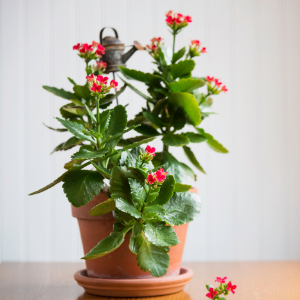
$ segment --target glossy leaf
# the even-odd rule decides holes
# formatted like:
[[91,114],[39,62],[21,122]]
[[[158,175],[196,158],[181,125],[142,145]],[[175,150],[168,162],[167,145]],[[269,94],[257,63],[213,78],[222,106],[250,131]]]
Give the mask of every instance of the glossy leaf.
[[141,145],[144,144],[148,143],[154,140],[157,137],[150,137],[148,138],[144,138],[141,140],[128,145],[124,147],[123,147],[122,151],[132,149]]
[[156,129],[151,126],[144,124],[140,124],[142,125],[138,127],[134,130],[141,134],[145,136],[157,136],[161,134],[156,130]]
[[197,101],[193,95],[188,93],[183,93],[179,92],[177,93],[173,93],[170,97],[169,99],[170,103],[174,104],[175,107],[182,107],[185,112],[194,126],[200,124],[201,120],[201,114]]
[[189,79],[180,79],[180,80],[169,83],[168,86],[172,91],[173,93],[180,92],[186,92],[188,93],[205,85],[205,83],[203,80],[199,79],[187,78]]
[[205,174],[206,174],[204,170],[196,158],[194,154],[190,148],[186,146],[184,146],[183,149],[185,153],[189,159],[192,164],[199,170]]
[[180,134],[168,133],[163,136],[162,140],[165,145],[172,146],[183,146],[189,144],[189,138],[183,134]]
[[115,201],[112,199],[110,198],[105,201],[95,206],[90,210],[89,214],[92,216],[97,216],[106,214],[113,211],[114,210],[116,206],[115,205]]
[[96,117],[95,116],[86,104],[85,107],[91,119],[96,123],[97,123]]
[[110,121],[111,115],[111,110],[109,109],[104,111],[100,114],[100,134],[103,134],[104,132],[108,127]]
[[166,247],[157,246],[149,242],[147,238],[143,236],[143,242],[138,251],[137,258],[137,263],[143,271],[150,271],[151,275],[158,277],[165,275],[167,271],[169,264],[170,258],[168,254],[170,248]]
[[167,175],[167,177],[165,181],[163,183],[160,189],[160,191],[158,195],[155,200],[151,202],[151,205],[157,204],[162,205],[166,204],[169,201],[173,194],[175,187],[175,180],[174,176],[170,175]]
[[159,215],[162,221],[164,221],[173,226],[176,225],[182,225],[189,222],[193,221],[196,216],[200,213],[201,205],[200,197],[194,193],[190,192],[184,192],[180,193],[175,193],[168,203],[164,206],[165,210],[164,214]]
[[136,136],[136,137],[125,139],[121,139],[118,144],[118,146],[129,146],[134,143],[137,142],[141,141],[145,139],[147,139],[147,137],[143,136]]
[[68,76],[68,80],[74,85],[76,85],[75,81],[69,77]]
[[92,162],[92,164],[100,174],[101,174],[106,178],[111,178],[111,169],[107,169],[100,165],[95,164],[97,163]]
[[176,183],[175,186],[174,192],[185,192],[190,190],[191,189],[191,185],[184,184],[180,183]]
[[82,139],[78,139],[78,138],[73,136],[65,142],[60,144],[53,150],[51,154],[58,151],[65,151],[74,147],[78,145],[81,145],[83,141]]
[[221,144],[213,138],[213,136],[205,132],[204,129],[195,127],[197,128],[194,128],[202,135],[206,137],[207,139],[207,144],[215,151],[221,153],[228,153],[228,150]]
[[187,175],[189,176],[196,181],[197,179],[197,177],[193,170],[187,165],[181,162],[180,161],[180,165]]
[[157,204],[152,205],[150,202],[150,205],[146,206],[145,205],[144,212],[145,213],[153,213],[155,214],[160,213],[164,213],[165,210],[161,205]]
[[128,180],[129,182],[132,199],[133,205],[134,205],[136,209],[140,211],[146,199],[147,194],[146,191],[139,181],[138,181],[135,179],[129,178]]
[[177,61],[183,57],[186,51],[186,48],[184,47],[180,49],[180,50],[173,54],[172,61],[173,64],[177,62]]
[[54,87],[44,86],[42,87],[49,92],[53,93],[55,95],[60,97],[64,99],[70,100],[75,99],[80,100],[76,95],[70,92],[66,91],[63,89],[58,89]]
[[144,227],[142,223],[138,222],[135,222],[132,229],[132,234],[134,237],[138,237],[143,230]]
[[59,122],[69,130],[73,135],[79,139],[85,140],[89,141],[93,143],[95,142],[94,138],[93,138],[90,136],[85,135],[82,131],[84,129],[86,129],[82,124],[70,121],[71,120],[63,120],[59,118],[56,118]]
[[194,68],[195,66],[195,62],[192,60],[185,60],[181,61],[176,64],[169,66],[169,71],[173,78],[173,80],[177,79],[178,78],[188,76]]
[[123,67],[119,67],[120,70],[123,75],[128,79],[132,79],[146,83],[148,85],[160,85],[160,83],[161,79],[157,76],[149,73],[143,73],[143,72],[130,69]]
[[174,246],[180,243],[174,229],[170,226],[166,226],[164,222],[159,222],[157,223],[146,223],[144,233],[145,231],[145,235],[149,241],[149,242],[158,246]]
[[66,174],[63,179],[64,184],[63,185],[63,189],[70,203],[75,207],[79,207],[85,205],[101,192],[101,190],[104,186],[103,180],[103,176],[96,171],[84,170],[78,170],[74,171],[71,171]]
[[143,243],[143,238],[141,234],[136,237],[133,236],[133,233],[130,237],[130,239],[129,248],[131,252],[137,255],[137,254],[139,250],[139,249]]
[[169,174],[174,176],[176,182],[180,182],[182,183],[186,181],[186,174],[179,161],[172,155],[168,152],[165,152],[164,155],[162,162],[162,164],[166,166],[165,169]]
[[38,194],[49,189],[62,181],[65,176],[69,171],[68,171],[64,173],[59,177],[51,183],[44,187],[34,192],[29,194],[29,195],[33,195]]
[[82,259],[88,260],[97,258],[102,257],[118,248],[124,241],[125,236],[128,231],[133,227],[131,226],[127,226],[121,231],[113,231],[109,236],[105,238],[96,245],[90,252],[85,255]]
[[120,198],[114,198],[116,205],[117,208],[122,211],[129,214],[134,217],[136,218],[140,218],[141,217],[141,213],[132,205],[124,199]]
[[163,123],[161,119],[157,115],[153,113],[148,111],[144,111],[143,113],[144,117],[148,120],[154,125],[160,128],[164,126],[165,126],[167,125]]
[[82,117],[83,116],[88,114],[88,113],[85,107],[81,106],[63,106],[62,109],[74,115]]
[[183,134],[188,137],[191,143],[200,143],[206,141],[207,139],[206,137],[200,134],[199,134],[192,132],[187,132]]
[[95,151],[90,151],[84,148],[81,148],[78,152],[74,153],[71,157],[73,159],[91,159],[95,158],[102,157],[109,151],[107,150],[109,149],[105,148]]

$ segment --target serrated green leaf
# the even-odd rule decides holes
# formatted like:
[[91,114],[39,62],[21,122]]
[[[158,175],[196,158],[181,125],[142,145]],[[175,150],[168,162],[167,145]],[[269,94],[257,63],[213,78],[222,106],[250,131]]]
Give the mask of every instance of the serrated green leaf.
[[136,218],[140,218],[141,217],[141,213],[132,205],[124,199],[120,198],[116,198],[114,199],[115,201],[116,207],[120,210],[131,215],[132,216]]
[[148,120],[154,125],[160,128],[164,126],[166,126],[158,116],[153,113],[148,111],[144,111],[143,113],[144,117]]
[[158,101],[155,105],[152,111],[154,114],[159,115],[162,109],[167,105],[168,99],[162,99]]
[[97,216],[106,214],[113,211],[115,208],[115,201],[112,199],[110,198],[105,201],[95,206],[90,210],[89,214],[92,216]]
[[129,146],[134,143],[137,142],[141,141],[148,138],[144,136],[136,136],[136,137],[125,139],[121,139],[118,144],[118,146],[125,147],[125,146]]
[[49,129],[54,130],[52,131],[64,132],[69,131],[67,129],[63,128],[53,128],[49,126],[47,126],[47,125],[43,123],[43,125]]
[[150,271],[151,275],[158,277],[165,275],[167,271],[169,264],[170,258],[168,254],[170,248],[166,247],[157,246],[149,242],[147,238],[143,236],[143,242],[138,251],[137,258],[137,265],[140,266],[141,270],[146,271]]
[[184,146],[183,149],[188,158],[193,165],[199,170],[205,174],[206,174],[204,170],[196,158],[194,154],[190,148],[186,146]]
[[194,95],[188,93],[176,92],[178,93],[173,93],[169,98],[170,103],[171,103],[176,107],[182,107],[185,112],[189,118],[192,124],[195,126],[199,125],[201,122],[201,114],[200,109],[198,106],[197,100],[195,99]]
[[201,205],[200,197],[194,193],[190,192],[183,192],[179,193],[175,193],[168,203],[164,206],[165,210],[165,213],[159,215],[160,219],[164,221],[173,226],[176,225],[182,225],[189,222],[193,221],[196,216],[200,213]]
[[185,192],[190,190],[191,189],[191,185],[188,185],[180,183],[176,183],[175,186],[174,193],[177,192]]
[[75,85],[73,88],[74,93],[75,93],[78,98],[82,98],[88,101],[92,96],[91,97],[91,93],[89,89],[86,85],[80,86],[82,85]]
[[115,210],[113,212],[114,219],[123,224],[128,225],[132,225],[136,222],[134,218],[129,214],[122,211],[117,208],[115,208]]
[[136,222],[133,224],[132,233],[133,237],[136,237],[134,238],[138,237],[143,230],[144,227],[142,223],[138,222]]
[[154,201],[150,203],[152,204],[150,205],[160,204],[158,205],[163,205],[167,203],[169,201],[173,194],[175,187],[175,180],[174,176],[170,175],[167,175],[167,177],[165,181],[163,183],[160,189],[160,191],[158,195]]
[[183,57],[186,51],[186,48],[184,47],[180,49],[180,50],[173,54],[172,61],[173,64],[177,62],[177,61]]
[[128,231],[133,227],[131,226],[127,226],[126,228],[121,231],[114,231],[107,237],[98,243],[98,245],[93,248],[90,252],[85,255],[82,259],[88,260],[97,258],[102,257],[118,248],[124,241],[125,236]]
[[164,213],[165,209],[163,208],[164,207],[158,204],[154,204],[154,205],[150,203],[150,205],[146,206],[145,205],[144,212],[145,213],[153,213],[155,214],[160,213]]
[[100,115],[100,134],[103,134],[104,132],[108,127],[110,120],[111,110],[110,109],[103,111]]
[[146,124],[140,124],[142,125],[138,127],[134,130],[141,134],[145,136],[157,136],[161,134],[153,127]]
[[33,195],[38,194],[49,189],[62,181],[65,176],[69,171],[68,171],[64,173],[59,177],[51,183],[44,187],[36,191],[29,194],[29,195]]
[[75,81],[69,77],[68,76],[68,80],[74,85],[76,85]]
[[140,182],[135,179],[129,178],[128,180],[129,182],[133,204],[138,211],[140,211],[146,199],[147,194],[144,188],[141,184]]
[[155,86],[160,86],[160,82],[161,80],[158,76],[148,73],[144,73],[140,71],[133,70],[123,67],[119,67],[120,70],[123,75],[124,76],[128,79],[132,79],[143,82],[150,86],[154,85]]
[[154,244],[158,246],[174,246],[180,243],[174,229],[170,226],[166,226],[164,222],[159,222],[157,223],[146,223],[144,233],[145,231],[145,235],[150,242],[150,243]]
[[189,76],[189,75],[194,68],[195,66],[195,62],[192,60],[184,60],[182,61],[181,61],[176,64],[169,66],[169,71],[172,76],[173,80],[174,80],[181,77]]
[[133,233],[130,237],[130,239],[129,248],[131,252],[137,255],[139,249],[143,243],[143,238],[141,234],[136,237],[133,236]]
[[181,162],[180,161],[180,165],[187,175],[189,176],[196,181],[197,179],[197,177],[193,170],[187,165]]
[[66,91],[63,89],[58,89],[54,87],[44,86],[42,87],[49,92],[53,93],[55,95],[60,97],[64,99],[70,100],[75,99],[80,100],[76,95],[70,92]]
[[73,135],[79,139],[85,140],[89,141],[93,143],[95,142],[94,138],[91,137],[86,135],[81,131],[85,129],[85,128],[82,124],[74,122],[67,120],[63,120],[59,118],[56,118],[60,123],[70,131]]
[[74,115],[82,117],[83,116],[88,114],[87,109],[86,111],[85,107],[81,106],[63,106],[62,108],[63,110],[68,112]]
[[156,137],[145,138],[145,136],[142,140],[138,141],[124,147],[123,147],[122,151],[132,149],[146,143],[148,143],[154,140]]
[[60,144],[55,148],[54,149],[51,154],[58,151],[65,151],[74,147],[78,145],[81,145],[83,141],[82,139],[79,139],[73,136],[65,142]]
[[168,152],[165,152],[163,157],[162,164],[165,165],[165,171],[167,171],[169,175],[173,175],[174,177],[176,182],[181,182],[181,183],[186,181],[186,174],[180,162],[172,155]]
[[183,134],[186,135],[189,139],[191,143],[200,143],[206,141],[207,139],[206,137],[200,134],[199,134],[192,132],[187,132]]
[[100,165],[95,164],[97,163],[92,162],[92,164],[96,169],[99,173],[100,173],[106,178],[111,178],[111,170],[109,169],[107,169]]
[[199,133],[207,138],[207,144],[215,151],[221,153],[228,153],[228,150],[221,144],[216,140],[213,137],[213,136],[205,132],[204,129],[195,127],[195,128]]
[[162,141],[165,145],[172,146],[183,146],[189,144],[189,138],[183,134],[176,134],[169,132],[163,136]]
[[86,104],[85,105],[86,109],[89,115],[94,122],[97,123],[97,121],[95,116]]
[[71,171],[66,174],[63,179],[64,184],[63,185],[63,189],[70,203],[75,207],[79,207],[85,205],[101,192],[101,190],[104,186],[103,180],[103,176],[96,171],[84,170],[78,170],[74,171]]
[[189,93],[196,89],[197,89],[205,85],[205,83],[203,80],[199,79],[188,78],[186,79],[180,79],[180,80],[169,83],[168,82],[168,86],[172,91],[173,93],[180,92],[185,92]]
[[108,153],[108,149],[106,148],[101,149],[97,151],[90,151],[84,148],[81,148],[80,151],[79,151],[75,153],[70,157],[73,159],[91,159],[95,158],[102,157],[107,153]]

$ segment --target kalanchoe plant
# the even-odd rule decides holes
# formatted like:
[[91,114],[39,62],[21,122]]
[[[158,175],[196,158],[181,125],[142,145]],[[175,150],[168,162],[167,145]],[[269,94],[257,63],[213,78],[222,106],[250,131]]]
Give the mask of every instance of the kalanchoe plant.
[[[92,120],[89,111],[94,111],[96,108],[97,102],[92,90],[90,89],[88,79],[84,85],[77,85],[74,80],[68,77],[73,86],[73,92],[67,91],[53,87],[47,86],[43,86],[44,89],[64,99],[72,101],[60,107],[60,112],[62,119],[71,121],[80,124],[88,129],[92,125]],[[106,62],[98,61],[104,53],[104,47],[95,41],[90,44],[84,43],[79,43],[73,46],[73,50],[77,51],[80,58],[83,59],[86,65],[85,69],[86,70],[87,80],[92,73],[96,76],[103,74],[106,67]],[[115,93],[107,93],[103,91],[102,92],[103,97],[100,98],[99,104],[99,108],[105,109],[112,104],[113,100],[121,94],[125,89],[125,85]],[[82,144],[83,140],[75,136],[73,136],[57,146],[52,153],[58,151],[64,151]],[[44,125],[48,128],[59,132],[64,132],[68,130],[65,128],[54,128]],[[71,165],[68,162],[65,167],[66,169]]]
[[232,284],[231,281],[227,283],[226,282],[227,277],[221,278],[223,277],[216,277],[216,278],[215,282],[219,282],[220,283],[219,287],[215,288],[212,288],[214,287],[210,285],[206,285],[206,290],[207,288],[208,292],[206,295],[209,299],[220,300],[226,300],[226,298],[220,296],[224,295],[227,296],[231,290],[232,294],[235,294],[235,290],[237,287],[237,286]]
[[180,244],[175,231],[171,226],[184,224],[193,220],[196,215],[200,213],[200,201],[198,196],[192,192],[188,192],[191,186],[176,183],[173,176],[164,171],[163,167],[155,168],[151,161],[155,155],[155,149],[148,145],[145,150],[139,146],[129,151],[122,151],[121,156],[115,160],[116,166],[111,170],[110,185],[107,192],[108,200],[97,205],[89,213],[94,216],[102,215],[112,211],[116,221],[115,221],[112,234],[101,241],[88,253],[82,258],[86,260],[101,257],[117,249],[124,241],[126,233],[130,233],[130,240],[129,247],[130,251],[137,255],[137,264],[144,271],[149,271],[154,276],[158,277],[166,274],[169,263],[169,247]]
[[[226,153],[229,151],[221,145],[213,136],[205,132],[203,128],[199,127],[202,121],[211,114],[212,96],[216,95],[222,92],[227,92],[227,88],[217,79],[213,77],[200,78],[192,76],[192,72],[195,66],[194,58],[207,52],[205,47],[202,46],[199,40],[193,40],[187,53],[185,46],[175,53],[175,42],[177,34],[192,21],[191,17],[169,11],[166,16],[166,24],[170,29],[173,36],[173,42],[172,53],[170,57],[167,47],[165,48],[161,37],[151,39],[151,43],[146,48],[157,66],[157,70],[152,73],[145,73],[120,66],[120,71],[125,78],[139,81],[146,84],[149,95],[143,93],[127,82],[123,79],[126,85],[146,100],[146,105],[139,114],[136,115],[134,119],[128,122],[128,127],[137,124],[142,124],[134,130],[142,135],[129,140],[121,140],[119,145],[127,145],[128,142],[137,141],[146,137],[156,137],[161,136],[163,144],[163,151],[156,154],[153,163],[155,167],[161,164],[166,164],[167,171],[173,174],[177,182],[185,182],[185,174],[189,175],[196,180],[194,171],[187,165],[179,161],[170,154],[169,147],[182,147],[192,165],[203,173],[206,173],[189,146],[190,143],[200,143],[205,142],[215,151],[221,153]],[[203,87],[203,92],[198,91]]]

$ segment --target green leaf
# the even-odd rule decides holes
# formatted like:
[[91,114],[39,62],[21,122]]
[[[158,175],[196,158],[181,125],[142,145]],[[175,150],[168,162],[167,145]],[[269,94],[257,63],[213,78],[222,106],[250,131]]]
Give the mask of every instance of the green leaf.
[[177,78],[188,76],[194,68],[195,66],[195,62],[192,60],[183,60],[176,64],[169,66],[169,71],[173,78],[174,81]]
[[131,89],[140,96],[146,100],[154,104],[156,103],[156,101],[150,97],[146,95],[127,82],[123,79],[121,78],[122,81]]
[[132,149],[146,143],[148,143],[154,140],[156,137],[145,138],[145,136],[142,140],[138,141],[124,147],[123,147],[122,151]]
[[144,227],[143,224],[139,222],[135,222],[132,229],[132,233],[133,237],[136,237],[134,238],[138,237],[143,230]]
[[70,113],[74,115],[82,117],[82,116],[87,115],[88,112],[87,111],[85,108],[86,107],[80,106],[63,106],[61,109]]
[[176,63],[177,61],[183,57],[186,51],[186,48],[184,47],[182,48],[177,52],[173,54],[172,60],[172,64]]
[[160,219],[164,221],[173,226],[176,225],[182,225],[189,222],[193,221],[196,216],[200,213],[201,204],[200,197],[194,193],[190,192],[183,192],[179,193],[175,193],[168,203],[164,206],[165,210],[165,213],[159,215]]
[[165,169],[169,174],[174,176],[176,182],[185,182],[186,180],[186,174],[180,162],[173,156],[168,152],[165,152],[164,155],[162,162],[163,165],[166,165]]
[[50,127],[43,123],[43,125],[49,129],[60,132],[64,132],[69,131],[67,129],[63,128],[54,128]]
[[228,153],[228,150],[221,144],[213,138],[213,136],[205,132],[204,129],[195,127],[195,128],[199,133],[207,138],[207,142],[210,147],[215,151],[221,153]]
[[133,236],[133,233],[130,237],[130,239],[129,248],[131,252],[137,255],[137,254],[139,250],[139,249],[143,243],[143,238],[141,234],[136,237]]
[[193,95],[188,93],[184,93],[178,92],[179,93],[174,93],[170,96],[169,101],[177,108],[181,106],[189,118],[192,124],[195,126],[201,123],[201,113],[197,101]]
[[101,190],[104,186],[103,180],[103,176],[96,171],[84,170],[78,170],[74,171],[71,171],[66,174],[63,179],[64,184],[63,185],[63,189],[70,203],[75,207],[79,207],[85,205],[101,192]]
[[129,214],[122,211],[117,208],[113,211],[113,213],[114,219],[121,222],[123,224],[128,225],[132,225],[136,222],[134,218]]
[[167,175],[167,177],[165,181],[163,183],[160,189],[160,191],[158,195],[154,201],[150,203],[152,204],[151,205],[157,204],[162,205],[166,204],[169,201],[173,194],[175,187],[175,180],[174,176],[170,175]]
[[[135,137],[126,139],[122,139],[119,141],[118,146],[129,146],[134,143],[137,142],[141,141],[145,139],[148,139],[147,137],[143,136],[137,136]],[[149,140],[150,139],[152,138],[149,138]]]
[[183,149],[185,153],[189,159],[192,164],[199,170],[205,174],[206,174],[204,170],[196,158],[194,154],[190,148],[186,146],[184,146]]
[[57,184],[62,181],[65,176],[69,171],[68,171],[64,173],[59,177],[51,183],[44,187],[36,191],[29,194],[29,195],[33,195],[38,194],[49,189]]
[[89,89],[86,85],[80,86],[82,85],[75,85],[73,88],[74,91],[77,97],[82,98],[88,101],[92,96],[91,97],[91,93]]
[[148,111],[144,111],[143,114],[147,120],[149,120],[151,123],[160,128],[164,126],[166,126],[158,116],[153,113]]
[[133,204],[138,211],[140,211],[143,205],[147,195],[145,190],[143,186],[140,183],[140,182],[135,179],[129,178],[128,180],[129,182],[131,193]]
[[90,210],[89,214],[92,216],[97,216],[106,214],[113,211],[115,208],[115,201],[112,199],[110,198],[105,201],[95,206]]
[[70,92],[66,91],[63,89],[58,89],[54,87],[44,86],[42,87],[49,92],[53,93],[55,95],[60,97],[64,99],[71,100],[75,99],[80,100],[76,95]]
[[211,285],[206,285],[206,288],[209,293],[210,290],[209,289],[214,287]]
[[206,137],[200,134],[199,134],[192,132],[187,132],[183,134],[188,137],[191,143],[200,143],[206,141],[207,139]]
[[163,136],[162,140],[165,145],[172,146],[183,146],[189,144],[189,138],[183,134],[176,134],[169,132]]
[[68,80],[74,85],[76,85],[75,81],[69,77],[68,76]]
[[159,46],[158,51],[158,56],[159,54],[158,59],[159,68],[162,72],[163,70],[167,65],[167,63],[165,57],[165,56],[161,48]]
[[158,277],[165,275],[169,266],[169,262],[170,258],[168,254],[169,248],[165,247],[157,246],[149,242],[147,238],[143,236],[143,242],[138,251],[137,258],[137,265],[140,266],[141,270],[146,271],[150,271],[151,275]]
[[186,118],[185,112],[183,108],[182,107],[178,107],[174,113],[173,118],[171,118],[171,120],[170,125],[174,127],[175,130],[179,130],[183,128],[186,124],[187,123]]
[[103,111],[100,115],[100,134],[104,134],[103,133],[107,128],[108,126],[110,121],[111,111],[110,109]]
[[141,134],[145,136],[157,136],[161,134],[154,128],[153,127],[146,124],[140,124],[142,125],[136,128],[135,127],[135,131],[136,131]]
[[169,87],[174,93],[179,92],[185,92],[189,93],[196,89],[197,89],[205,85],[205,83],[203,80],[199,79],[187,78],[189,79],[180,79],[180,80],[169,83],[168,84]]
[[108,154],[108,149],[106,148],[101,149],[97,151],[90,151],[84,148],[81,148],[80,151],[79,151],[75,153],[70,157],[73,159],[91,159],[99,157],[103,157],[107,152]]
[[222,297],[223,298],[219,298],[219,300],[226,300],[226,298]]
[[94,122],[97,123],[97,121],[95,116],[86,104],[85,105],[86,109],[89,115]]
[[158,213],[164,213],[165,210],[161,205],[157,204],[152,205],[152,204],[148,206],[145,206],[144,211],[144,213],[154,213],[156,215]]
[[100,165],[95,164],[97,163],[92,162],[92,164],[100,174],[102,174],[105,178],[109,178],[110,180],[111,176],[111,170],[107,169]]
[[157,114],[155,115],[159,115],[162,109],[166,106],[168,99],[162,99],[158,101],[155,105],[152,111],[152,113]]
[[144,233],[145,231],[145,235],[150,242],[150,243],[154,244],[158,246],[174,246],[180,243],[174,229],[170,226],[166,226],[164,222],[159,222],[157,223],[146,223]]
[[89,141],[93,143],[95,142],[94,138],[93,138],[90,136],[85,135],[82,131],[82,130],[86,129],[82,124],[74,122],[67,120],[63,120],[59,118],[55,118],[65,127],[76,137],[80,139]]
[[85,255],[82,259],[88,260],[97,258],[102,257],[118,248],[124,241],[126,233],[133,227],[131,226],[127,226],[121,231],[113,231],[110,235],[110,236],[105,238],[96,245],[90,252]]
[[141,214],[135,207],[125,200],[121,198],[114,198],[116,205],[117,208],[122,211],[129,214],[134,217],[137,218],[141,218]]
[[115,94],[108,94],[102,98],[100,100],[100,107],[102,107],[107,104],[111,103],[112,101],[118,97],[125,91],[126,87],[126,85],[122,86]]
[[190,190],[191,189],[191,185],[184,184],[178,183],[176,183],[175,186],[174,192],[185,192]]
[[140,71],[133,70],[123,67],[119,67],[120,70],[123,75],[128,79],[132,79],[146,83],[148,85],[153,86],[151,85],[160,86],[160,82],[161,80],[158,76],[148,73],[144,73]]
[[73,136],[65,142],[60,144],[53,150],[51,154],[58,151],[65,151],[74,147],[78,145],[82,144],[83,140],[81,139],[79,139]]
[[180,166],[182,167],[186,174],[196,181],[197,179],[197,177],[193,170],[187,165],[181,162],[180,161]]

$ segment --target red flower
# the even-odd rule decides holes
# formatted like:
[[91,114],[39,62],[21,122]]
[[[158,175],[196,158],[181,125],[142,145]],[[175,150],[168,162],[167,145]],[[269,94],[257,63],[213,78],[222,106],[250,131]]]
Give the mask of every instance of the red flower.
[[98,84],[94,82],[92,87],[91,90],[92,91],[100,93],[101,91],[102,85],[96,85]]
[[160,37],[156,38],[155,37],[155,41],[159,42],[163,39]]
[[222,85],[222,82],[221,82],[217,79],[214,80],[216,86],[218,86],[218,87]]
[[160,169],[156,171],[156,178],[159,183],[165,180],[166,178],[167,171],[166,173],[163,169],[164,168],[160,168]]
[[214,77],[207,76],[206,78],[209,83],[211,83],[214,79]]
[[151,47],[152,50],[156,50],[157,46],[153,44]]
[[101,61],[100,62],[96,61],[96,63],[97,67],[101,69],[106,68],[107,64],[105,62]]
[[147,179],[149,184],[154,184],[156,181],[155,174],[148,174]]
[[228,278],[226,277],[222,278],[220,277],[216,277],[215,283],[216,282],[225,283],[226,279]]
[[93,50],[93,46],[92,45],[84,44],[83,44],[80,50],[80,53],[84,53],[88,51],[92,51]]
[[159,171],[162,172],[163,175],[167,175],[168,173],[169,172],[165,172],[162,167],[161,169],[160,167]]
[[225,85],[223,86],[222,87],[222,91],[226,93],[228,90]]
[[172,16],[168,16],[166,20],[166,22],[170,25],[172,25],[175,20],[175,19],[172,18]]
[[[183,23],[182,22],[178,16],[176,19],[175,17],[175,23],[179,25],[179,24]],[[174,20],[174,19],[173,18],[173,20]]]
[[105,54],[105,48],[100,44],[98,44],[97,47],[97,49],[95,53],[99,56],[101,56]]
[[210,292],[206,294],[206,298],[207,297],[211,299],[213,299],[218,293],[219,292],[215,291],[214,290],[212,287],[210,288],[209,289]]
[[166,17],[172,16],[173,12],[171,9],[166,15]]
[[191,16],[188,16],[188,15],[184,17],[184,21],[187,23],[191,23],[192,21],[192,20]]
[[192,40],[191,43],[193,45],[200,46],[200,41],[198,40]]
[[153,156],[154,158],[155,154],[155,150],[156,151],[155,147],[150,147],[152,146],[148,145],[146,147],[146,153]]
[[118,85],[118,81],[117,83],[113,78],[110,83],[110,87],[115,88],[116,89]]
[[73,46],[73,50],[79,50],[81,45],[79,42],[78,44]]
[[89,75],[91,76],[86,76],[87,81],[89,81],[90,82],[94,80],[94,74]]
[[100,44],[94,41],[92,43],[93,48],[94,48],[96,47]]
[[229,281],[227,288],[227,290],[233,292],[231,293],[235,294],[235,291],[234,290],[238,287],[236,285],[232,285],[231,281],[230,283]]
[[206,48],[207,47],[203,47],[200,52],[201,53],[207,53]]
[[177,18],[182,18],[184,16],[180,13],[178,13],[176,14]]
[[104,77],[100,75],[97,76],[97,82],[98,80],[101,84],[102,83],[106,85],[109,78],[108,77]]

